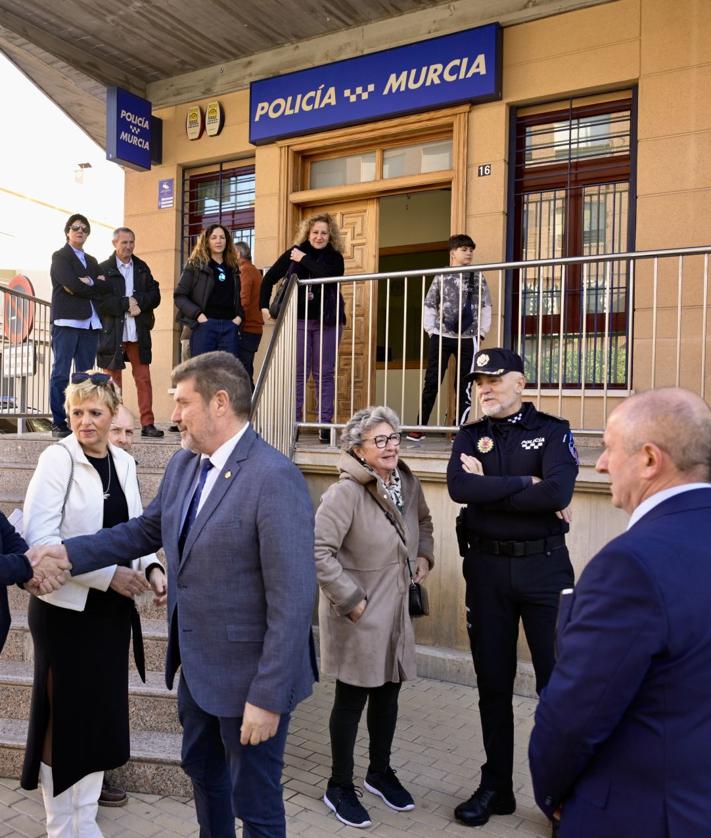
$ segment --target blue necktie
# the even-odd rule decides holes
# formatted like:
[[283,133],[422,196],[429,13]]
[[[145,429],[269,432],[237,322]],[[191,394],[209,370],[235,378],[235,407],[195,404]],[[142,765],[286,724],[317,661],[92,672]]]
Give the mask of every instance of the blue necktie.
[[179,540],[179,549],[181,557],[187,536],[196,518],[201,496],[208,473],[213,465],[208,457],[202,461],[198,482],[190,502],[180,535]]

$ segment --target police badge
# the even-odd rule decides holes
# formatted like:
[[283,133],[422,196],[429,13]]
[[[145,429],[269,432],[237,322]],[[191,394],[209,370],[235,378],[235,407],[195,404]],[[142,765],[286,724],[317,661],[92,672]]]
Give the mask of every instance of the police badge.
[[494,447],[494,442],[492,438],[488,436],[480,437],[477,443],[477,449],[481,454],[486,454],[492,451]]

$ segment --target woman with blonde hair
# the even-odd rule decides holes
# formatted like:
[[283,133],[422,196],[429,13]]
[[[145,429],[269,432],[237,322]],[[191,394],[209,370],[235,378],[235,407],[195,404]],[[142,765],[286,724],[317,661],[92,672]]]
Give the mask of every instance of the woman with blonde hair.
[[[309,377],[313,375],[320,423],[329,424],[333,421],[334,408],[336,351],[346,321],[344,301],[337,284],[307,284],[298,286],[297,309],[297,350],[296,415],[297,421],[304,421],[304,390]],[[284,252],[264,276],[261,287],[260,304],[265,323],[269,321],[269,306],[273,287],[282,277],[294,275],[302,279],[342,276],[344,272],[343,247],[341,235],[334,218],[329,213],[320,213],[304,219],[299,228],[295,245]],[[330,438],[329,430],[321,429],[320,442],[327,444]]]
[[338,481],[326,491],[315,516],[315,554],[318,583],[320,587],[319,622],[322,672],[336,679],[334,703],[329,724],[333,765],[323,801],[342,823],[359,828],[370,826],[371,820],[354,787],[354,750],[360,718],[366,703],[369,740],[369,765],[363,786],[395,811],[410,811],[415,805],[412,796],[401,784],[389,761],[398,713],[398,697],[402,682],[416,676],[415,639],[408,608],[410,579],[420,582],[426,578],[433,564],[433,523],[419,480],[399,458],[400,428],[398,416],[387,406],[365,408],[355,413],[342,432]]
[[239,328],[244,314],[240,298],[240,276],[237,255],[229,230],[221,224],[212,224],[202,232],[186,263],[174,293],[174,302],[179,311],[178,320],[189,334],[191,357],[210,351],[223,350],[237,356],[239,347]]
[[[144,677],[143,647],[134,596],[152,588],[158,604],[166,601],[165,573],[154,555],[72,577],[58,591],[30,599],[28,621],[34,647],[34,679],[26,750],[21,786],[33,790],[40,781],[47,818],[47,835],[51,838],[97,838],[103,834],[95,821],[104,770],[117,768],[129,760],[128,655],[131,633],[138,672]],[[92,533],[140,515],[142,511],[134,458],[109,442],[110,427],[121,401],[111,377],[99,369],[73,374],[66,390],[66,410],[72,431],[69,437],[43,450],[24,499],[25,538],[30,545],[58,543],[73,536]]]

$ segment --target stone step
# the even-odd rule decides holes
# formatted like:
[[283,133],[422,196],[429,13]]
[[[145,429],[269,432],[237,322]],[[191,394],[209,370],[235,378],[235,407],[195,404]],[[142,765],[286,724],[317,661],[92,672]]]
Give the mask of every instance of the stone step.
[[[145,685],[136,672],[132,671],[129,675],[129,715],[131,731],[158,731],[164,733],[179,733],[181,728],[178,720],[176,699],[177,689],[170,691],[166,688],[163,671],[147,671]],[[29,662],[4,660],[0,658],[0,717],[18,720],[28,720],[29,714],[33,676],[33,664]]]
[[[30,464],[34,467],[41,452],[48,446],[57,442],[47,433],[28,433],[23,435],[11,434],[0,434],[0,461],[4,464],[10,463],[21,464]],[[171,457],[180,447],[180,439],[178,434],[168,433],[165,427],[166,435],[163,439],[143,439],[138,435],[132,449],[132,454],[137,461],[139,469],[154,469],[162,471]]]
[[[129,763],[112,773],[112,782],[132,792],[151,794],[192,797],[192,788],[190,782],[180,766],[181,734],[155,731],[136,731],[131,733],[131,757]],[[27,731],[27,721],[14,719],[0,719],[0,777],[20,778]]]
[[[142,630],[144,642],[146,669],[149,671],[162,672],[164,668],[167,645],[167,624],[165,618],[156,620],[142,618]],[[25,612],[13,612],[12,617],[12,624],[1,656],[0,661],[33,662],[33,646],[27,623],[27,616]],[[129,654],[129,664],[131,669],[135,669],[133,654]]]
[[[153,595],[151,591],[139,596],[136,602],[138,610],[143,620],[166,621],[166,606],[157,606],[153,604]],[[27,612],[28,604],[30,595],[25,591],[15,585],[8,587],[8,599],[10,608],[12,613],[23,614]],[[157,555],[165,567],[165,559],[162,549]]]

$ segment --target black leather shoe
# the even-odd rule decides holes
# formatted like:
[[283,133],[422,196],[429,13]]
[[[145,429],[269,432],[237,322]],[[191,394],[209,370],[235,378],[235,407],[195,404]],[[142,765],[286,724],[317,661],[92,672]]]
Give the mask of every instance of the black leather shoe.
[[68,437],[71,433],[70,429],[65,425],[52,425],[51,431],[53,438],[64,438]]
[[98,801],[99,805],[109,807],[119,807],[127,804],[127,796],[126,791],[116,786],[111,785],[105,780],[102,785],[101,793]]
[[156,428],[154,424],[148,424],[150,425],[143,426],[141,430],[141,434],[143,437],[160,438],[164,436],[164,431]]
[[455,819],[466,826],[479,826],[487,823],[491,815],[503,815],[512,814],[516,809],[516,801],[512,792],[498,792],[480,787],[467,801],[457,806],[454,811]]

